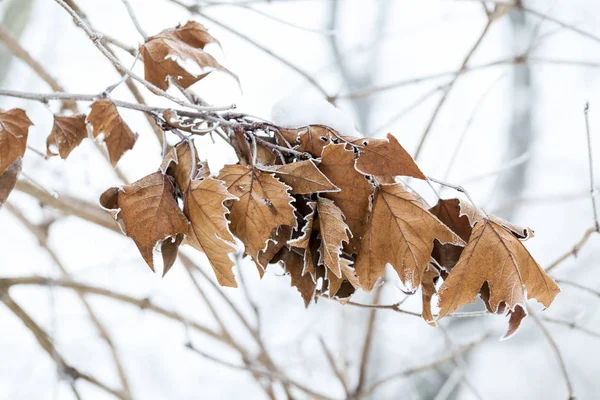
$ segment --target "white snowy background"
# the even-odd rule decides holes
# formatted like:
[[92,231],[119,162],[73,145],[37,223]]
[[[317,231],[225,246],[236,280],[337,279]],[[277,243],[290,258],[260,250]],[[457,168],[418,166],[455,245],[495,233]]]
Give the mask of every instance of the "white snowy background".
[[[391,131],[412,155],[442,95],[442,90],[418,101],[434,89],[449,82],[488,21],[480,1],[368,0],[339,0],[333,21],[335,36],[329,35],[335,0],[252,1],[249,6],[280,19],[318,31],[301,30],[235,5],[206,5],[203,11],[308,72],[331,96],[444,72],[441,77],[378,92],[355,101],[341,99],[336,110],[302,76],[244,40],[213,23],[196,16],[224,46],[213,54],[240,77],[242,92],[227,75],[215,73],[192,88],[213,104],[237,104],[240,111],[290,125],[322,123],[376,137]],[[465,186],[478,204],[535,230],[536,236],[526,246],[543,267],[570,249],[593,222],[588,183],[588,165],[583,106],[589,100],[593,152],[600,160],[600,41],[528,14],[523,22],[509,13],[494,23],[467,66],[481,65],[518,55],[535,42],[529,67],[503,64],[460,75],[433,125],[418,160],[423,172]],[[221,366],[184,347],[189,339],[202,351],[240,365],[239,355],[180,324],[107,298],[90,297],[90,301],[112,336],[124,362],[135,399],[261,399],[266,397],[249,373]],[[278,266],[271,266],[261,281],[252,263],[244,262],[238,270],[259,310],[262,336],[276,364],[288,374],[318,392],[340,399],[346,396],[327,363],[318,338],[323,337],[352,385],[356,383],[369,311],[324,300],[305,309],[299,294]],[[217,327],[182,266],[177,263],[165,278],[150,272],[130,239],[68,216],[52,224],[49,243],[76,280],[146,299],[211,327]],[[525,320],[519,332],[508,341],[499,342],[507,321],[501,315],[441,321],[456,346],[470,342],[492,328],[491,338],[464,356],[466,376],[484,399],[567,399],[567,391],[555,354],[531,318]],[[120,77],[68,15],[52,0],[2,0],[0,15],[22,3],[21,17],[28,19],[18,41],[71,93],[100,93]],[[10,293],[48,333],[67,362],[117,388],[119,383],[110,355],[77,297],[67,288],[14,287]],[[75,399],[68,385],[58,379],[55,364],[18,318],[0,304],[0,399]],[[431,361],[450,350],[440,329],[432,328],[418,318],[381,309],[378,313],[366,384],[393,373]],[[85,141],[66,162],[56,158],[46,161],[30,152],[25,159],[25,174],[51,192],[97,202],[99,194],[119,181],[90,141]],[[0,276],[59,276],[56,267],[34,237],[5,209],[0,212]],[[600,339],[557,325],[548,325],[564,356],[579,400],[600,398]],[[139,112],[122,110],[125,119],[141,138],[119,165],[131,181],[157,170],[161,150],[145,118]],[[452,362],[437,369],[395,380],[370,396],[375,399],[434,399],[446,381],[454,379]],[[141,40],[120,0],[78,0],[96,29],[135,47]],[[600,332],[599,298],[566,285],[550,309],[541,313]],[[593,0],[528,1],[525,5],[600,37],[600,4]],[[151,35],[192,18],[184,9],[166,0],[130,0],[144,29]],[[600,288],[597,236],[556,271],[556,277]],[[0,97],[0,108],[24,107],[36,125],[30,129],[29,145],[43,151],[53,114],[41,103]],[[14,58],[3,66],[1,88],[32,92],[51,91],[23,62]],[[236,159],[232,149],[207,137],[197,140],[198,151],[214,171]],[[30,197],[15,190],[10,202],[36,223],[53,213]],[[239,341],[255,352],[254,343],[216,296],[212,298]],[[391,304],[404,298],[390,273],[380,303]],[[241,289],[223,289],[251,320],[252,311]],[[83,399],[108,399],[112,397],[84,382],[77,382]],[[466,384],[460,383],[446,397],[457,399],[477,398]],[[420,312],[419,294],[402,304],[405,309]],[[15,15],[1,22],[7,30],[21,30]],[[115,98],[133,101],[124,84],[113,93]],[[184,248],[210,274],[204,255]],[[436,200],[427,185],[414,185],[431,203]],[[150,105],[169,104],[144,90]],[[373,299],[361,292],[354,299],[366,303]],[[125,52],[117,52],[127,66],[133,61]],[[516,159],[524,163],[497,173]],[[443,196],[456,196],[450,189]]]

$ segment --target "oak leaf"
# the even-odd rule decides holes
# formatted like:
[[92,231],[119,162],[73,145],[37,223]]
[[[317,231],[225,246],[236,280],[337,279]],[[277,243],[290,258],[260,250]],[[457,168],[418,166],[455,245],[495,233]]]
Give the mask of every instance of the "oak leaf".
[[220,70],[238,79],[237,76],[218,63],[214,57],[204,51],[206,44],[217,41],[206,30],[202,25],[194,22],[189,22],[183,26],[172,29],[165,30],[156,35],[149,38],[139,49],[144,62],[145,74],[145,79],[165,91],[169,85],[168,78],[172,77],[182,88],[187,88],[216,70]]
[[227,254],[235,250],[235,239],[229,229],[229,224],[226,217],[229,211],[223,202],[236,199],[227,190],[222,181],[208,177],[201,180],[195,180],[191,182],[185,196],[184,211],[190,222],[188,235],[186,239],[191,246],[205,253],[215,273],[218,282],[223,286],[238,287],[232,270],[234,264]]
[[[52,130],[50,134],[47,138],[46,147],[47,145],[47,156],[53,156],[60,155],[61,159],[66,159],[68,156],[88,135],[85,121],[87,117],[83,114],[70,116],[55,116]],[[57,149],[58,153],[55,152]]]
[[357,252],[362,238],[366,228],[367,220],[370,208],[370,198],[374,191],[374,186],[369,182],[365,176],[355,169],[355,160],[354,153],[346,149],[344,144],[333,144],[324,148],[321,161],[319,168],[340,191],[334,192],[323,193],[322,196],[330,199],[339,207],[346,218],[346,222],[349,227],[352,234],[349,245],[351,251]]
[[375,195],[373,207],[355,264],[362,288],[368,291],[372,289],[377,279],[383,275],[385,266],[388,262],[395,269],[404,285],[411,291],[419,287],[421,283],[423,274],[429,264],[431,254],[435,240],[445,243],[463,244],[462,240],[442,223],[439,219],[429,212],[425,203],[416,195],[409,191],[401,184],[379,185]]
[[339,190],[318,168],[313,160],[304,160],[278,166],[268,166],[260,167],[262,170],[275,173],[277,177],[286,184],[291,187],[291,194],[309,194],[323,192],[334,192]]
[[91,111],[87,119],[92,126],[93,130],[93,136],[96,138],[103,134],[103,141],[106,145],[112,166],[115,167],[125,152],[132,149],[137,140],[138,134],[134,133],[120,115],[116,106],[112,101],[105,99],[101,99],[94,102],[91,107]]
[[33,124],[26,114],[24,110],[18,108],[5,111],[0,109],[0,174],[2,174],[8,167],[14,163],[17,158],[23,157],[27,146],[28,133],[29,127]]
[[320,224],[320,235],[321,245],[319,249],[319,263],[327,267],[329,271],[338,278],[342,277],[341,255],[344,242],[348,243],[351,235],[349,227],[344,221],[345,217],[340,209],[332,200],[324,198],[319,198],[317,202],[317,211]]
[[22,169],[22,158],[18,157],[4,172],[0,173],[0,208],[1,208],[14,188],[16,184],[18,178]]
[[142,256],[150,268],[154,271],[153,250],[158,242],[160,243],[163,251],[164,270],[163,274],[167,272],[174,263],[173,248],[177,248],[184,235],[188,233],[188,220],[179,207],[175,198],[175,189],[170,177],[165,175],[158,171],[139,180],[130,185],[119,188],[111,188],[104,192],[100,199],[101,205],[119,221],[122,229],[126,235],[133,239]]
[[[489,291],[487,305],[492,312],[498,312],[507,308],[520,323],[524,311],[526,298],[534,298],[548,308],[560,290],[558,285],[552,280],[532,257],[513,231],[488,218],[482,218],[475,225],[470,238],[457,263],[443,283],[439,292],[439,301],[440,313],[438,319],[454,312],[464,305],[474,301],[486,283]],[[517,306],[523,309],[517,311]]]
[[245,245],[246,251],[259,265],[260,262],[259,253],[267,248],[267,243],[274,229],[283,226],[296,227],[296,221],[292,204],[293,199],[288,193],[289,187],[275,178],[273,175],[262,172],[255,168],[237,165],[226,165],[220,172],[217,179],[224,181],[228,191],[239,199],[231,205],[229,217],[231,224],[231,230]]
[[386,139],[357,138],[348,141],[359,149],[359,155],[356,166],[358,170],[366,174],[372,175],[393,176],[408,176],[425,180],[426,176],[421,171],[409,153],[404,149],[393,135],[388,134]]

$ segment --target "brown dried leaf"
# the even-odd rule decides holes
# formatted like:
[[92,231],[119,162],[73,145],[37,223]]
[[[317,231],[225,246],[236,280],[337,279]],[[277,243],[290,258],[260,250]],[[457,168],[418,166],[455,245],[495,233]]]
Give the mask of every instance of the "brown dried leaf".
[[[532,257],[522,243],[511,231],[491,219],[482,219],[475,225],[469,241],[456,265],[445,280],[439,291],[439,301],[440,313],[438,319],[454,312],[464,305],[474,301],[487,281],[489,293],[488,308],[494,312],[498,312],[506,307],[515,313],[517,305],[525,308],[526,298],[534,298],[548,308],[556,295],[560,292],[559,288]],[[520,315],[516,313],[515,320]]]
[[[305,127],[296,129],[297,133],[297,140],[300,144],[297,151],[307,152],[316,157],[321,157],[324,148],[330,144],[335,144],[342,141],[338,139],[342,137],[338,132],[331,128],[323,125],[312,125]],[[288,136],[292,130],[288,130]]]
[[116,106],[112,101],[105,99],[101,99],[94,102],[91,107],[91,111],[87,119],[93,128],[93,136],[96,138],[101,135],[105,136],[103,140],[107,148],[112,166],[115,167],[125,152],[132,149],[137,140],[138,135],[132,131],[120,115]]
[[0,110],[0,175],[19,158],[23,157],[27,146],[28,130],[33,124],[26,114],[24,110],[20,109],[13,109],[6,111]]
[[327,273],[329,297],[333,298],[334,297],[348,298],[354,291],[348,292],[342,296],[338,296],[338,293],[342,287],[342,286],[346,281],[352,288],[356,289],[360,288],[359,279],[354,268],[351,267],[351,261],[350,261],[341,257],[340,261],[341,273],[341,277],[338,277],[331,273]]
[[395,176],[409,176],[423,180],[427,179],[408,152],[404,149],[393,135],[388,134],[386,139],[359,138],[348,141],[359,148],[360,154],[356,165],[357,169],[366,174],[372,175]]
[[299,254],[284,247],[278,254],[278,260],[282,262],[286,270],[291,275],[291,285],[297,288],[301,295],[304,301],[305,307],[309,305],[314,296],[316,288],[316,284],[313,280],[310,274],[303,275],[304,263],[303,257]]
[[[164,158],[160,168],[162,172],[173,177],[182,194],[186,193],[190,184],[191,179],[195,180],[204,179],[210,175],[210,169],[207,163],[200,161],[196,148],[191,145],[191,142],[180,142],[168,151]],[[192,177],[192,168],[193,160],[196,162],[195,171]]]
[[323,192],[334,192],[340,190],[318,169],[313,160],[305,160],[278,166],[269,166],[261,167],[262,170],[275,173],[277,177],[281,179],[286,184],[291,187],[291,194],[309,194]]
[[164,91],[169,87],[168,77],[172,77],[182,87],[187,88],[215,70],[220,70],[234,77],[239,82],[237,76],[218,63],[215,58],[203,50],[207,43],[216,41],[201,24],[189,22],[185,25],[174,29],[165,30],[158,34],[149,38],[139,49],[144,62],[145,72],[145,79],[152,83]]
[[226,190],[222,181],[211,178],[192,181],[189,185],[189,190],[186,190],[184,211],[190,222],[189,230],[187,238],[188,243],[198,250],[203,251],[206,255],[215,273],[218,282],[223,286],[238,287],[232,270],[234,264],[228,256],[229,253],[235,250],[235,240],[229,229],[229,224],[226,217],[229,211],[224,205],[224,201],[237,199]]
[[[66,159],[71,152],[87,137],[86,117],[83,113],[79,115],[69,116],[55,116],[52,130],[50,134],[47,138],[47,156],[53,156],[60,155],[61,159]],[[51,149],[57,149],[59,153],[56,153]]]
[[22,169],[22,158],[18,157],[4,172],[0,173],[0,208],[1,208],[14,188],[16,184],[17,180]]
[[335,192],[323,193],[322,196],[333,200],[340,209],[346,218],[346,222],[349,227],[352,234],[349,245],[352,251],[356,252],[360,246],[360,242],[366,229],[367,219],[370,208],[370,197],[374,191],[373,185],[368,181],[364,175],[359,172],[354,168],[355,162],[354,153],[345,149],[345,144],[334,144],[324,148],[321,162],[318,167],[329,179],[334,185],[340,188],[341,192]]
[[173,240],[173,245],[167,247],[167,253],[163,253],[164,271],[168,271],[173,263],[172,250],[180,240],[178,236],[188,234],[188,223],[187,219],[179,207],[175,198],[175,190],[170,178],[158,171],[139,180],[128,186],[124,186],[117,190],[112,188],[103,193],[100,199],[101,205],[106,209],[110,211],[113,216],[117,216],[123,225],[122,230],[133,239],[144,259],[152,270],[154,270],[153,255],[153,250],[157,243],[164,245],[165,241]]
[[232,204],[229,218],[231,222],[231,230],[245,245],[247,253],[262,267],[259,255],[260,252],[266,249],[267,243],[274,229],[283,226],[296,227],[296,221],[292,204],[293,199],[288,193],[289,187],[278,180],[270,174],[264,173],[255,168],[236,165],[226,165],[219,174],[218,179],[224,181],[228,191],[239,199]]
[[324,198],[318,198],[317,207],[317,211],[320,224],[320,235],[321,245],[319,249],[319,264],[325,265],[337,278],[341,278],[342,274],[341,255],[344,242],[348,243],[351,236],[350,229],[344,220],[345,218],[340,208],[336,206],[332,200]]
[[429,212],[420,198],[408,190],[401,184],[380,185],[376,192],[372,211],[355,265],[362,288],[368,291],[372,289],[377,279],[383,275],[386,263],[392,264],[404,285],[410,290],[414,290],[420,286],[423,274],[428,265],[435,240],[445,243],[463,244],[462,240]]

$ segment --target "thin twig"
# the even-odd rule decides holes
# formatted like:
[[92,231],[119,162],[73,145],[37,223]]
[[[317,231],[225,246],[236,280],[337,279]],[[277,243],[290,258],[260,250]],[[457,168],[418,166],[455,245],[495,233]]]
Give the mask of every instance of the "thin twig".
[[556,356],[558,362],[560,367],[563,378],[567,387],[568,395],[568,400],[575,400],[575,397],[572,382],[565,363],[564,359],[560,350],[557,344],[547,328],[537,315],[529,308],[529,314],[533,319],[540,329],[544,335]]
[[547,317],[542,317],[541,320],[555,324],[562,325],[574,330],[577,330],[588,335],[598,338],[600,338],[600,333],[596,332],[577,324],[578,323]]
[[[357,384],[353,394],[353,398],[359,398],[362,396],[367,378],[367,374],[373,340],[375,334],[376,318],[377,317],[376,313],[379,308],[373,307],[369,313],[367,328],[362,351],[359,372],[359,376]],[[373,304],[378,304],[380,300],[383,286],[377,286],[373,299]]]
[[148,36],[142,27],[131,5],[128,0],[122,0],[122,1],[125,6],[127,10],[127,12],[135,27],[138,32],[146,42]]
[[[105,342],[109,348],[122,386],[123,395],[127,398],[131,398],[131,392],[126,374],[120,357],[107,329],[102,323],[87,300],[85,294],[76,290],[76,292],[88,314],[90,319],[101,337]],[[24,216],[19,209],[15,207],[10,203],[6,203],[4,206],[33,234],[35,235],[39,242],[41,247],[45,250],[61,273],[66,278],[70,278],[69,273],[58,256],[53,249],[49,246],[47,234],[46,230],[42,227],[35,225]]]
[[403,371],[396,373],[377,381],[368,388],[363,394],[366,397],[372,394],[383,385],[391,381],[399,378],[406,377],[425,371],[436,368],[449,361],[453,360],[457,357],[471,350],[491,336],[489,333],[480,338],[449,353],[433,361],[414,367],[406,369]]
[[25,276],[27,277],[4,278],[0,278],[0,288],[9,288],[13,286],[46,286],[53,285],[56,287],[68,288],[85,293],[101,296],[132,305],[142,310],[148,310],[172,320],[180,322],[199,332],[228,346],[234,348],[221,334],[199,323],[190,320],[175,312],[166,309],[154,304],[148,298],[140,299],[107,289],[70,280],[54,279],[37,276]]
[[346,398],[351,398],[351,393],[345,378],[342,372],[338,367],[335,362],[335,358],[327,346],[323,338],[319,336],[319,341],[324,352],[328,362],[332,370],[338,379],[346,395]]
[[558,279],[554,280],[558,283],[570,286],[589,293],[598,297],[600,297],[600,291],[587,287],[578,283],[566,280]]
[[75,381],[79,379],[86,381],[99,389],[112,395],[122,400],[129,400],[122,392],[112,388],[90,375],[84,373],[73,367],[67,363],[57,350],[50,337],[31,317],[28,313],[15,302],[9,294],[5,286],[0,294],[0,299],[14,315],[20,319],[35,337],[39,344],[46,353],[56,361],[58,370],[61,376],[70,380],[70,385],[74,388]]
[[235,364],[225,360],[220,359],[194,347],[192,343],[188,343],[186,347],[187,347],[194,352],[208,359],[217,363],[233,369],[254,372],[274,379],[281,380],[318,399],[331,399],[330,397],[316,392],[299,382],[293,380],[274,371],[266,370],[262,369],[251,364],[241,365]]
[[324,98],[329,98],[329,96],[325,89],[321,86],[311,73],[305,71],[296,65],[260,44],[255,41],[244,34],[233,28],[212,17],[211,17],[200,11],[201,7],[186,4],[182,1],[178,0],[165,0],[186,9],[190,13],[195,14],[230,32],[246,42],[254,46],[293,70],[300,75],[312,85],[316,89],[326,97]]
[[589,174],[590,182],[590,195],[593,209],[594,221],[596,232],[600,232],[600,225],[598,217],[598,213],[596,204],[595,199],[594,176],[593,161],[593,154],[592,150],[590,129],[588,113],[589,113],[589,104],[587,101],[585,104],[584,111],[586,131],[588,151]]
[[467,66],[472,56],[481,44],[483,41],[491,26],[496,19],[494,18],[488,18],[487,22],[475,43],[463,60],[459,72],[447,86],[443,95],[440,99],[421,137],[414,155],[415,160],[418,160],[426,140],[441,110],[449,95],[461,74],[461,73]]
[[582,247],[586,244],[592,235],[598,231],[595,226],[585,231],[581,239],[568,251],[557,259],[547,267],[544,269],[547,273],[551,271],[558,266],[568,259],[572,256],[577,256]]
[[155,85],[147,81],[130,70],[121,63],[106,47],[102,42],[101,35],[91,29],[83,19],[63,0],[53,0],[66,10],[69,15],[73,18],[75,22],[87,35],[100,52],[122,72],[126,74],[136,81],[143,85],[152,92],[169,100],[181,106],[195,109],[202,112],[213,111],[221,111],[236,108],[232,105],[221,107],[211,107],[201,106],[183,101],[169,94]]

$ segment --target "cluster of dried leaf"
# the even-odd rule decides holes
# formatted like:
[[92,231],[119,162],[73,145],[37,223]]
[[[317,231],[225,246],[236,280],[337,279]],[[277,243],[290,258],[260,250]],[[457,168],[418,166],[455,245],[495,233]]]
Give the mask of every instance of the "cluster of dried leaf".
[[[508,335],[512,334],[526,315],[526,298],[535,298],[547,308],[560,289],[531,256],[522,242],[532,236],[530,231],[489,215],[458,199],[441,200],[431,209],[417,193],[395,179],[399,176],[427,179],[410,156],[391,134],[385,139],[347,137],[326,126],[313,125],[296,129],[283,128],[267,123],[250,122],[242,115],[224,114],[213,117],[225,123],[222,129],[240,161],[234,165],[227,165],[214,177],[199,156],[191,138],[181,133],[204,134],[208,114],[192,116],[169,109],[156,116],[164,130],[175,132],[183,140],[168,151],[159,170],[127,186],[109,189],[101,196],[100,203],[118,222],[124,233],[133,239],[145,261],[154,270],[153,251],[159,244],[166,273],[175,262],[179,246],[185,243],[205,253],[220,285],[236,287],[230,254],[237,249],[236,238],[243,243],[246,254],[252,258],[262,276],[268,264],[279,262],[283,265],[307,305],[316,297],[325,296],[345,301],[358,289],[370,291],[383,276],[387,264],[392,266],[411,294],[421,287],[424,319],[431,324],[480,296],[490,312],[510,314]],[[215,69],[229,72],[203,50],[208,43],[217,42],[199,23],[191,22],[150,38],[140,48],[145,66],[145,79],[162,89],[167,89],[172,77],[185,89]],[[94,137],[103,136],[112,165],[116,165],[123,154],[133,147],[137,137],[120,116],[115,104],[110,99],[101,98],[92,104],[90,115],[56,116],[53,128],[47,140],[48,154],[66,158],[88,135],[88,123]],[[31,122],[23,110],[15,109],[0,113],[0,199],[6,199],[18,176]],[[431,309],[431,299],[438,293],[440,314],[434,316]],[[195,75],[183,66],[190,61],[201,67],[201,73]]]
[[[186,243],[205,253],[221,286],[237,286],[228,254],[236,250],[235,237],[240,240],[262,276],[268,264],[281,262],[307,305],[316,297],[325,296],[345,301],[359,288],[370,292],[383,275],[386,264],[392,265],[405,286],[412,292],[421,286],[423,299],[423,317],[431,324],[481,296],[490,312],[510,314],[508,335],[512,334],[526,315],[525,300],[533,297],[548,307],[560,289],[529,254],[522,242],[531,236],[531,231],[486,214],[458,199],[441,200],[431,209],[420,196],[394,179],[399,176],[427,179],[411,158],[391,134],[385,139],[346,137],[326,126],[315,125],[297,129],[286,129],[267,124],[255,124],[229,129],[231,143],[237,152],[240,163],[226,166],[213,178],[206,163],[202,162],[190,141],[183,141],[170,150],[158,171],[129,186],[108,189],[101,198],[101,205],[115,216],[124,232],[134,240],[147,263],[153,268],[152,250],[160,242],[166,272],[174,263],[178,246]],[[430,302],[438,287],[440,314],[434,318]]]

